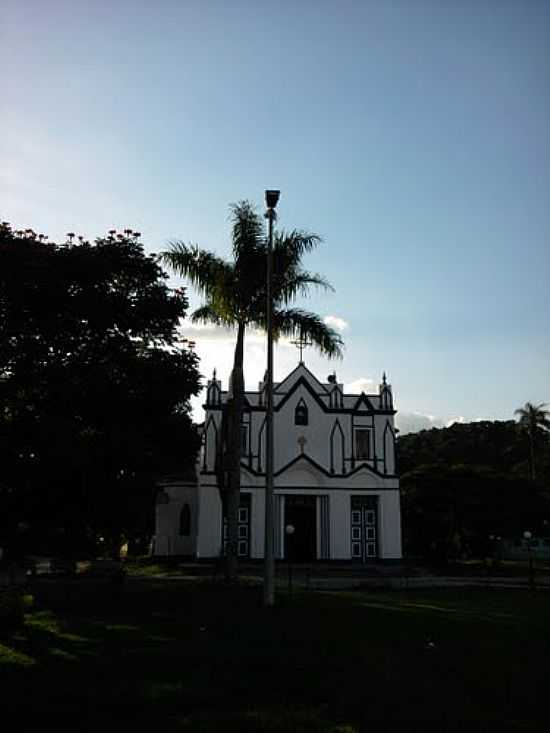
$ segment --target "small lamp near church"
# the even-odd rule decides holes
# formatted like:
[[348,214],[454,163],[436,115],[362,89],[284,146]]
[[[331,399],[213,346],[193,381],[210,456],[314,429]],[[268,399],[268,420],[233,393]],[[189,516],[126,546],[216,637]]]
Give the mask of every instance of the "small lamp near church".
[[532,533],[526,529],[523,534],[523,538],[525,539],[528,553],[529,579],[529,586],[530,590],[534,590],[534,573],[532,551],[531,538],[532,540]]
[[285,528],[285,533],[287,537],[287,540],[285,544],[285,552],[288,562],[288,584],[289,594],[293,593],[292,592],[292,570],[290,549],[289,545],[290,545],[289,539],[295,532],[295,528],[292,524],[288,524]]

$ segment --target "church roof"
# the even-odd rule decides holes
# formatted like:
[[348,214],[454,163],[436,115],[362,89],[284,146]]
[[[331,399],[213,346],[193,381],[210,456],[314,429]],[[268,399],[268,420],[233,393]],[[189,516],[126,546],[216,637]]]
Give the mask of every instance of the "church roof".
[[[364,392],[358,393],[345,393],[343,384],[335,381],[321,382],[306,366],[302,361],[281,381],[274,383],[274,404],[275,410],[280,409],[300,386],[303,386],[326,411],[350,412],[369,412],[380,411],[394,413],[394,411],[381,402],[381,393],[368,394]],[[245,409],[265,410],[265,394],[264,383],[261,382],[258,390],[245,390]],[[227,391],[221,391],[222,404],[227,400]],[[384,381],[384,390],[392,389]],[[332,399],[332,395],[337,391],[338,399]],[[211,409],[217,405],[209,405]]]

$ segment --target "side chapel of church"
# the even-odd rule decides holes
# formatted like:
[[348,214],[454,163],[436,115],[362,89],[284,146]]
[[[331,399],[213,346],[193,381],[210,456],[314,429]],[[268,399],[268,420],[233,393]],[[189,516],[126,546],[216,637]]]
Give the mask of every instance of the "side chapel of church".
[[[393,394],[384,374],[377,394],[345,394],[335,375],[322,382],[301,362],[282,382],[274,384],[274,556],[295,561],[350,560],[359,563],[374,561],[397,561],[402,557],[399,482],[396,470]],[[227,396],[215,372],[207,387],[202,447],[195,475],[171,478],[163,482],[156,509],[156,532],[153,554],[209,558],[220,557],[225,531],[215,469],[216,447],[221,426],[222,408]],[[241,492],[238,553],[241,558],[261,559],[264,551],[265,475],[265,387],[261,382],[257,391],[246,391],[242,428]],[[291,535],[284,530],[290,525],[295,529]]]

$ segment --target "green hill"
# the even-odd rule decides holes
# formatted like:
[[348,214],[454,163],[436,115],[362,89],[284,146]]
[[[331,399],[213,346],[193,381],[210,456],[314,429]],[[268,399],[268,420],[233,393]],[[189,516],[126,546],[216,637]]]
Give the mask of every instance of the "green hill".
[[485,555],[489,536],[519,537],[525,529],[541,534],[547,534],[550,521],[550,443],[545,435],[539,436],[536,447],[538,481],[530,481],[528,460],[529,448],[527,437],[514,421],[495,422],[483,421],[409,434],[398,438],[398,465],[401,478],[405,553],[443,558]]

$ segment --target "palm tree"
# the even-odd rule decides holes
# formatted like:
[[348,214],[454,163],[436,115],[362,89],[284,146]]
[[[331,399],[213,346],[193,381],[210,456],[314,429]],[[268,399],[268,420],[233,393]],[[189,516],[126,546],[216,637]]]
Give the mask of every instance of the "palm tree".
[[[227,403],[223,417],[222,438],[219,456],[221,468],[218,472],[218,481],[227,522],[228,537],[226,559],[226,577],[233,580],[237,571],[237,543],[241,453],[240,429],[244,400],[244,385],[243,364],[245,331],[247,327],[266,329],[266,278],[267,244],[262,220],[251,203],[243,201],[231,206],[233,259],[227,262],[213,253],[179,241],[171,243],[170,250],[161,254],[162,259],[177,273],[186,277],[204,297],[204,304],[191,315],[193,321],[213,324],[238,329]],[[288,306],[298,295],[307,295],[311,287],[332,289],[326,279],[319,275],[305,271],[301,266],[301,257],[319,244],[321,240],[316,234],[294,230],[277,232],[274,237],[273,250],[273,326],[275,339],[282,335],[300,335],[312,342],[321,353],[329,357],[341,357],[343,343],[338,333],[328,326],[316,314]]]
[[527,433],[530,446],[530,470],[531,480],[535,480],[536,476],[535,457],[535,442],[537,435],[541,432],[545,432],[550,430],[550,410],[544,409],[547,407],[546,403],[542,403],[535,405],[527,401],[524,406],[515,410],[514,414],[519,416],[519,424]]

